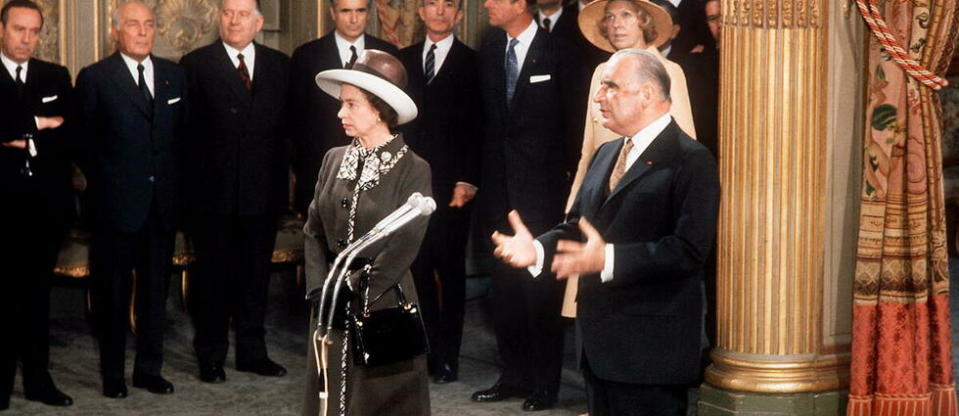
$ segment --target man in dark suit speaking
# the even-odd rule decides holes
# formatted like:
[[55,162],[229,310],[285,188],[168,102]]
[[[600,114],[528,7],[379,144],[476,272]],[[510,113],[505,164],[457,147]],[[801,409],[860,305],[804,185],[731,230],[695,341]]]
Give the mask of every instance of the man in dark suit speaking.
[[296,178],[294,206],[299,213],[304,214],[313,198],[320,166],[324,156],[331,147],[347,145],[349,141],[336,114],[340,108],[340,102],[317,88],[314,77],[321,71],[338,68],[350,68],[364,49],[377,49],[395,56],[398,50],[387,42],[365,33],[370,11],[370,0],[328,0],[330,11],[335,29],[321,38],[303,44],[293,52],[291,63],[290,119],[294,149],[293,167]]
[[205,382],[225,382],[224,362],[229,345],[228,335],[231,319],[235,330],[236,369],[265,376],[283,376],[286,370],[268,358],[265,340],[264,318],[278,213],[286,206],[288,181],[286,104],[288,92],[289,59],[280,52],[252,42],[265,22],[255,0],[222,0],[219,21],[220,39],[183,57],[181,63],[187,73],[191,103],[190,121],[191,147],[187,182],[192,188],[191,209],[196,217],[192,229],[197,255],[197,271],[189,298],[195,330],[194,345],[200,369],[199,378]]
[[94,311],[99,336],[100,364],[104,395],[113,398],[127,397],[124,378],[126,333],[132,269],[136,276],[137,349],[132,385],[157,394],[171,394],[175,387],[161,376],[166,297],[168,290],[179,206],[179,148],[185,133],[187,94],[185,73],[176,64],[151,55],[155,33],[155,20],[151,9],[142,2],[131,1],[122,4],[113,12],[111,34],[117,45],[116,53],[82,70],[77,79],[77,94],[82,133],[89,145],[88,189],[92,196],[93,231],[91,253]]
[[577,316],[578,356],[586,380],[590,415],[686,415],[686,386],[698,377],[702,310],[700,286],[704,263],[713,245],[718,211],[719,187],[715,160],[706,148],[683,133],[669,115],[669,76],[653,54],[629,48],[613,55],[602,79],[602,86],[594,98],[600,104],[607,128],[625,137],[602,145],[592,162],[566,222],[534,239],[516,212],[509,213],[515,236],[494,233],[495,254],[514,267],[526,267],[534,277],[545,271],[553,271],[559,279],[580,275]]

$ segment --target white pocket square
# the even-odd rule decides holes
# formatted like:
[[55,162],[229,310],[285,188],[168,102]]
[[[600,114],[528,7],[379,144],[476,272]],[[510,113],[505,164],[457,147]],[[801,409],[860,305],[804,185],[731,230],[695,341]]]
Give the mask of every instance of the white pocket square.
[[534,75],[530,76],[530,80],[529,81],[531,84],[536,83],[548,81],[552,78],[550,74],[545,74],[547,75]]
[[58,99],[58,95],[52,95],[54,96],[43,97],[42,99],[42,103],[48,103],[54,101]]
[[181,97],[178,97],[170,99],[167,101],[168,105],[171,105],[176,103],[180,101],[181,99]]

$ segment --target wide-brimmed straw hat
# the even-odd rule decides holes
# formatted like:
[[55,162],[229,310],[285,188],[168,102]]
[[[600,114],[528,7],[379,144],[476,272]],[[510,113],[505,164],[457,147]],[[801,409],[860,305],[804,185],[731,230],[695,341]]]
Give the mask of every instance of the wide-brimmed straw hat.
[[[585,37],[595,46],[608,52],[614,52],[617,50],[602,33],[600,27],[602,21],[605,17],[605,9],[610,0],[597,0],[588,4],[580,13],[578,19],[578,26]],[[650,45],[658,47],[667,42],[672,31],[673,22],[668,13],[660,7],[648,1],[642,0],[625,0],[632,2],[645,10],[650,15],[656,34],[655,39],[646,42]]]
[[339,98],[342,83],[350,84],[362,89],[380,98],[396,111],[398,116],[397,124],[404,124],[416,118],[418,111],[413,99],[403,91],[407,83],[407,75],[403,64],[396,58],[388,53],[378,50],[366,49],[357,59],[351,69],[335,69],[323,71],[316,75],[315,82],[320,89],[335,98]]

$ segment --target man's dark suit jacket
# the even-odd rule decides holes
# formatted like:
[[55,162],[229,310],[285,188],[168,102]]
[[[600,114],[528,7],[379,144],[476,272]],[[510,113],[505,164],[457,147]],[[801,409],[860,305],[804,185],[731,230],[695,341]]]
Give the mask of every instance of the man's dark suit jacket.
[[585,92],[586,86],[579,82],[583,77],[580,66],[570,61],[569,45],[561,39],[551,36],[544,30],[538,29],[521,67],[511,104],[507,104],[505,67],[507,36],[501,29],[489,29],[480,52],[480,79],[484,125],[484,137],[481,166],[482,171],[475,216],[485,244],[493,227],[508,231],[505,216],[512,209],[518,210],[533,230],[544,231],[563,218],[563,206],[579,156],[583,131]]
[[[25,133],[33,134],[38,155],[30,161],[34,176],[28,179],[21,173],[27,158],[27,150],[0,146],[0,195],[6,200],[5,204],[15,204],[20,202],[6,198],[26,198],[40,205],[21,208],[26,212],[41,214],[45,221],[55,221],[65,226],[73,213],[71,160],[78,147],[70,132],[73,90],[69,73],[65,67],[35,59],[30,59],[22,96],[18,97],[14,80],[5,68],[0,68],[0,114],[3,120],[0,124],[0,142],[9,142],[22,139]],[[58,128],[38,132],[34,116],[62,116],[67,121]]]
[[633,164],[612,193],[606,198],[609,177],[624,141],[620,139],[604,144],[596,153],[567,221],[538,238],[545,250],[544,270],[549,270],[558,240],[581,240],[578,218],[587,218],[614,249],[613,280],[603,284],[598,273],[580,277],[576,320],[580,358],[586,358],[594,374],[602,380],[640,384],[681,384],[691,382],[699,375],[702,308],[701,281],[704,263],[713,246],[718,214],[719,186],[715,160],[706,148],[690,138],[672,121]]
[[145,223],[153,203],[156,207],[165,227],[173,230],[178,219],[179,201],[180,152],[185,132],[187,93],[186,77],[182,68],[167,60],[151,56],[154,67],[154,101],[152,113],[148,111],[148,104],[118,51],[105,59],[84,68],[77,77],[78,113],[82,123],[81,128],[90,150],[87,172],[95,225],[122,232],[135,232]]
[[[323,37],[303,44],[293,52],[291,64],[291,84],[290,118],[294,148],[294,171],[296,175],[295,206],[299,212],[305,213],[309,204],[313,198],[313,193],[322,159],[330,148],[348,144],[350,139],[346,135],[339,120],[336,115],[340,106],[337,98],[331,97],[317,87],[315,83],[315,76],[323,70],[343,68],[344,62],[342,62],[336,45],[334,32],[332,31]],[[366,33],[364,41],[365,48],[385,51],[395,56],[398,49],[386,42]]]
[[191,190],[191,209],[208,213],[243,216],[274,214],[287,206],[288,185],[287,124],[286,114],[289,80],[289,58],[280,52],[257,44],[253,74],[253,91],[247,91],[222,42],[218,40],[212,44],[196,50],[183,57],[180,63],[186,70],[191,100],[190,113],[190,152],[188,158],[190,179],[186,181]]
[[[558,21],[553,23],[553,27],[550,33],[553,36],[562,38],[570,44],[574,46],[577,51],[582,62],[587,74],[586,82],[588,82],[594,68],[600,64],[608,60],[611,54],[595,46],[586,39],[579,27],[578,22],[579,13],[578,0],[564,7],[561,15]],[[539,20],[539,12],[536,15],[537,22],[542,26]]]
[[452,189],[457,182],[465,182],[479,186],[478,150],[481,138],[481,128],[477,63],[477,54],[456,38],[445,60],[431,82],[427,84],[423,71],[423,41],[399,51],[399,58],[407,69],[408,79],[407,91],[414,100],[419,110],[419,117],[402,127],[407,144],[431,165],[434,197],[439,201],[448,202],[452,196]]

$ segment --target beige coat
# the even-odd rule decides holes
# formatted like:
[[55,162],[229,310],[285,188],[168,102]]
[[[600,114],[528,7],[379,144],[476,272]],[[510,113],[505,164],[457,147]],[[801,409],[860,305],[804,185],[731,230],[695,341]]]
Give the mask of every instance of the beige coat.
[[[591,80],[590,85],[581,155],[566,207],[567,212],[571,208],[595,152],[600,146],[621,136],[609,130],[602,125],[603,120],[598,104],[592,100],[600,86],[601,78],[607,63],[601,63],[595,70]],[[691,138],[696,139],[696,135],[686,82],[685,74],[679,65],[667,59],[654,47],[649,47],[647,51],[654,53],[665,67],[671,81],[670,94],[672,102],[670,113],[682,130]],[[570,278],[567,283],[563,304],[562,315],[566,317],[576,317],[576,306],[575,299],[577,291],[578,278]]]

